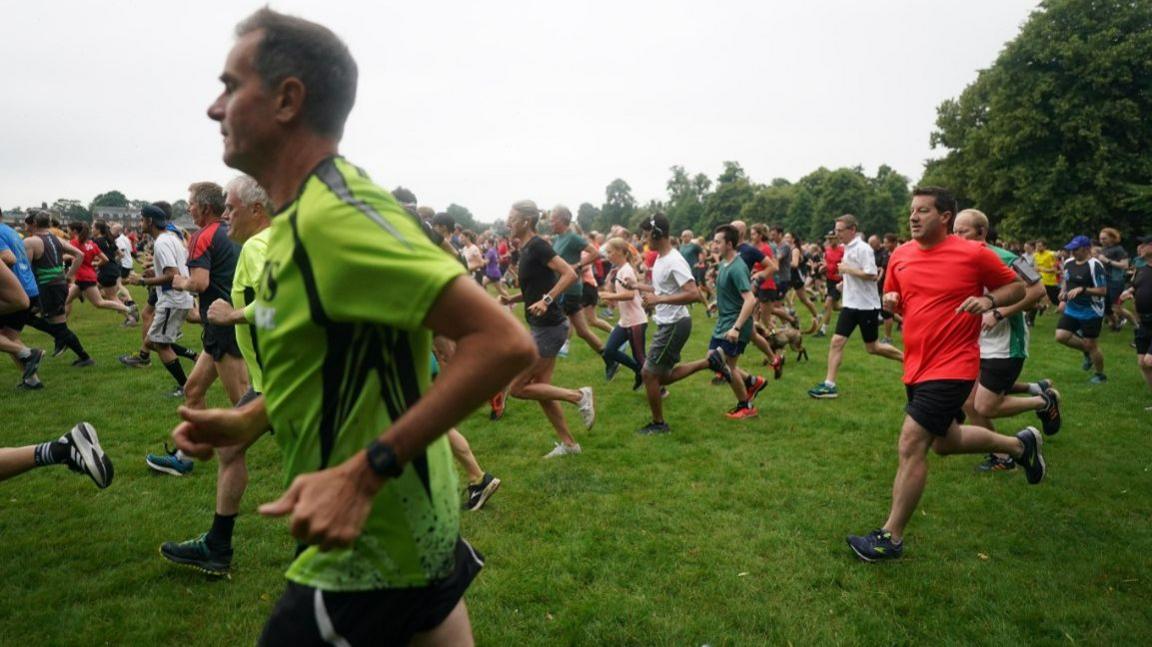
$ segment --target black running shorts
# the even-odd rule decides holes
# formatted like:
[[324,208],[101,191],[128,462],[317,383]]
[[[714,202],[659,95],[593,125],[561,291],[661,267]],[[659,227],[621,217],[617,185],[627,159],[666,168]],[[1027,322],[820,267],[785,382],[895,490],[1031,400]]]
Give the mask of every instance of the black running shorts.
[[323,592],[314,588],[290,582],[267,621],[259,641],[262,646],[307,646],[350,645],[395,646],[408,645],[415,634],[430,631],[442,623],[461,600],[467,588],[483,566],[483,558],[465,540],[459,539],[456,548],[456,568],[448,577],[424,587],[353,592]]
[[981,358],[980,366],[979,384],[984,388],[999,395],[1007,394],[1020,376],[1024,363],[1024,358],[995,358],[985,359]]
[[906,385],[907,401],[905,411],[914,421],[923,427],[932,435],[941,437],[945,436],[953,422],[962,423],[965,418],[963,407],[973,387],[973,381],[965,380],[938,380]]
[[879,319],[880,311],[876,309],[864,310],[849,308],[843,308],[838,315],[835,334],[848,338],[857,327],[860,329],[863,341],[868,344],[878,341]]
[[1063,314],[1060,318],[1057,324],[1057,329],[1075,333],[1086,339],[1096,339],[1100,336],[1102,325],[1102,318],[1082,319]]
[[202,335],[203,350],[211,355],[214,361],[221,361],[225,355],[242,358],[242,354],[236,341],[235,330],[234,326],[219,326],[211,324],[204,324]]
[[1148,354],[1152,348],[1152,325],[1144,325],[1142,324],[1135,329],[1134,334],[1134,338],[1135,348],[1138,355]]

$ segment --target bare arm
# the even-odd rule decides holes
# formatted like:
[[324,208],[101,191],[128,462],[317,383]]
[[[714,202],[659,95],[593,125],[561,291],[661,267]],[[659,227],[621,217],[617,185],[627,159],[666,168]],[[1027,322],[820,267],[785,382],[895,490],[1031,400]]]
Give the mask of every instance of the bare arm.
[[27,296],[14,273],[6,264],[0,264],[0,315],[27,309],[29,305],[29,300]]
[[2,260],[4,264],[10,267],[15,265],[17,259],[14,253],[10,249],[6,249],[0,252],[0,260]]
[[174,288],[197,293],[201,293],[208,288],[210,280],[210,273],[208,269],[196,267],[198,268],[189,268],[189,277],[174,276],[171,282]]

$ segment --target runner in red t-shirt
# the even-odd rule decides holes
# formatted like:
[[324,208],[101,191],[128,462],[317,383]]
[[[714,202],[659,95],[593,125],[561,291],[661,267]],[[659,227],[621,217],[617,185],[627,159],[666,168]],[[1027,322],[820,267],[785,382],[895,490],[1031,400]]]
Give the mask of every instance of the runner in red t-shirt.
[[1025,470],[1030,484],[1042,481],[1046,468],[1040,450],[1043,436],[1031,426],[1010,437],[981,427],[961,424],[963,406],[979,373],[979,335],[983,313],[1000,306],[1015,304],[1025,296],[1025,286],[994,252],[979,244],[949,234],[957,210],[955,200],[946,189],[926,187],[914,189],[909,220],[913,241],[896,249],[889,262],[883,299],[886,309],[903,313],[905,350],[904,381],[909,399],[899,441],[899,467],[895,478],[890,514],[884,526],[864,536],[848,536],[849,547],[865,562],[901,557],[904,531],[924,490],[927,473],[926,456],[930,448],[942,455],[1000,452],[1012,455]]
[[92,238],[89,224],[82,222],[74,222],[67,225],[72,235],[71,244],[84,253],[83,259],[74,259],[73,263],[81,263],[75,277],[75,282],[70,287],[65,307],[70,315],[72,301],[81,296],[96,308],[114,310],[126,316],[123,325],[128,326],[136,325],[137,319],[134,309],[115,299],[104,299],[97,285],[97,267],[109,261]]
[[842,278],[839,272],[839,265],[844,255],[844,246],[840,244],[834,231],[829,231],[826,235],[826,243],[824,249],[824,258],[823,262],[826,284],[826,293],[819,331],[813,336],[820,337],[827,336],[827,327],[830,322],[833,311],[837,309],[837,305],[841,298],[839,284]]

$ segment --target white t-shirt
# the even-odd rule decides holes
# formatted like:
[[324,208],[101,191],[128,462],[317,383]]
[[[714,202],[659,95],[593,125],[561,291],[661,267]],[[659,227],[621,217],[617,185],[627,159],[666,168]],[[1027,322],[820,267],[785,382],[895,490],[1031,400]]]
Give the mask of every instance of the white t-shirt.
[[[656,295],[669,295],[679,293],[683,285],[694,281],[691,271],[684,257],[674,248],[667,253],[658,257],[652,269],[652,283]],[[688,306],[661,303],[655,306],[653,321],[659,325],[671,324],[690,315]]]
[[[877,310],[881,308],[881,302],[876,280],[867,280],[841,272],[844,283],[842,293],[842,307],[860,310]],[[844,257],[839,266],[849,265],[856,269],[875,276],[880,275],[875,259],[875,253],[862,237],[858,236],[845,246]]]
[[130,239],[122,233],[115,239],[115,245],[121,254],[119,260],[121,267],[130,270],[134,267],[132,253],[132,244]]
[[[156,276],[163,276],[165,268],[176,268],[177,274],[183,277],[189,277],[187,266],[187,251],[183,241],[174,233],[170,231],[164,231],[156,239],[153,246],[154,269]],[[190,309],[193,305],[193,298],[191,293],[181,290],[172,289],[169,285],[156,286],[157,292],[157,308],[171,308]]]

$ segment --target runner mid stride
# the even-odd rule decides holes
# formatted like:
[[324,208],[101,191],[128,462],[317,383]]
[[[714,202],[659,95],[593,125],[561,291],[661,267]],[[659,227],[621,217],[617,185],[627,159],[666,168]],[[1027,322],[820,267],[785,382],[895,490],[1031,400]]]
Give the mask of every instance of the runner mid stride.
[[[221,123],[225,163],[254,177],[277,207],[270,229],[265,265],[252,307],[264,370],[264,395],[239,409],[180,410],[185,421],[172,432],[178,446],[195,457],[208,458],[214,446],[243,445],[272,426],[291,485],[279,500],[260,507],[262,514],[291,517],[291,532],[302,545],[286,575],[290,581],[264,629],[260,644],[472,644],[471,626],[462,596],[483,563],[477,553],[459,537],[459,507],[455,470],[445,432],[488,398],[493,383],[507,383],[534,358],[531,338],[453,260],[430,242],[420,225],[362,171],[339,156],[338,145],[356,94],[357,67],[344,43],[325,27],[263,8],[242,22],[221,78],[225,89],[209,109],[209,117]],[[455,359],[429,387],[432,331],[456,341]]]

